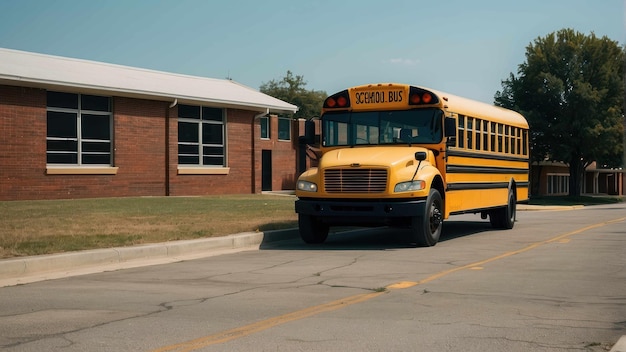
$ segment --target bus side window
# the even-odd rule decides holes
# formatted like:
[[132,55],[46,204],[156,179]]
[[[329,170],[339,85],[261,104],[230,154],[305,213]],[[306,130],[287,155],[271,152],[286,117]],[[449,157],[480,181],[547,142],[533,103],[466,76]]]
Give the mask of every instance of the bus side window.
[[459,148],[464,148],[464,143],[465,139],[464,135],[465,125],[465,116],[463,115],[459,115],[458,118],[458,122],[457,143]]
[[490,143],[491,142],[490,146],[491,146],[490,150],[493,152],[497,151],[496,150],[496,123],[491,121]]
[[517,128],[515,127],[511,127],[511,136],[510,145],[512,155],[517,153],[516,147],[515,149],[516,143],[516,133]]
[[505,138],[504,147],[505,147],[504,151],[505,153],[509,153],[510,139],[510,126],[506,125],[504,135],[505,133]]
[[468,116],[467,119],[467,134],[466,132],[467,138],[467,148],[470,149],[474,149],[473,140],[473,136],[474,132],[473,129],[474,125],[473,123],[474,118]]
[[481,150],[482,146],[481,141],[481,134],[482,124],[482,120],[478,119],[476,119],[475,124],[475,149],[477,150]]
[[503,135],[504,133],[503,128],[503,124],[498,123],[498,142],[497,140],[498,147],[498,152],[503,152]]
[[489,133],[488,129],[489,123],[488,121],[483,121],[483,150],[485,151],[489,151]]

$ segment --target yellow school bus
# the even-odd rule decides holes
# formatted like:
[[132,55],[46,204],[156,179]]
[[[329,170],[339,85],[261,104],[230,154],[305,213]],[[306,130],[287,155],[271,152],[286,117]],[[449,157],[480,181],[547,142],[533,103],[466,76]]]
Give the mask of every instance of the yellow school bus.
[[[387,83],[356,86],[331,95],[325,100],[320,118],[319,156],[318,165],[304,172],[297,180],[295,209],[297,213],[301,238],[307,243],[321,243],[326,240],[331,226],[388,226],[409,228],[409,242],[421,246],[434,246],[438,241],[442,230],[443,220],[454,214],[479,213],[484,220],[489,217],[492,227],[511,229],[516,219],[516,204],[529,198],[529,133],[527,121],[517,112],[426,88],[403,84]],[[314,129],[307,128],[305,139],[309,145],[314,139]]]

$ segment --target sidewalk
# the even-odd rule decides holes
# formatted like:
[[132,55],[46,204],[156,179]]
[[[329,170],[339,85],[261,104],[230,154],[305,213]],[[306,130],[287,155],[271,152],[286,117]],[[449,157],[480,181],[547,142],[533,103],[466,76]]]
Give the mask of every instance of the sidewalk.
[[293,229],[262,232],[249,232],[226,236],[193,240],[174,241],[162,243],[113,248],[80,251],[38,256],[12,258],[0,260],[0,287],[11,286],[72,276],[152,265],[170,263],[223,254],[249,250],[258,250],[262,244],[285,240],[298,238],[298,229]]
[[517,210],[520,211],[555,211],[568,210],[581,209],[585,206],[583,205],[559,206],[545,206],[537,205],[521,204],[517,204]]
[[623,335],[611,349],[609,352],[626,352],[626,335]]

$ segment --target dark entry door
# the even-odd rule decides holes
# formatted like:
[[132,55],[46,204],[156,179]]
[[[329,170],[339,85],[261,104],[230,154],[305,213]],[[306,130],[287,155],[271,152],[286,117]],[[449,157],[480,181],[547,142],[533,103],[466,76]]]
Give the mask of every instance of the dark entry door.
[[262,191],[272,191],[272,155],[271,150],[262,150]]

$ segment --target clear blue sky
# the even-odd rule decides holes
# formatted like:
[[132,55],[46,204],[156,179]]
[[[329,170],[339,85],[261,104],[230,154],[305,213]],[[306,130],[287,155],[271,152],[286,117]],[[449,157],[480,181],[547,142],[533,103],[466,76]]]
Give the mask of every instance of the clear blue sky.
[[262,0],[0,0],[0,47],[214,78],[230,78],[256,89],[264,82],[282,79],[288,70],[305,78],[307,89],[323,90],[330,94],[353,85],[382,82],[410,83],[429,87],[491,103],[495,92],[501,89],[501,82],[525,60],[525,48],[535,39],[564,28],[571,28],[582,33],[608,37],[623,45],[626,41],[625,16],[625,0],[534,0],[518,1],[496,0],[351,0]]

